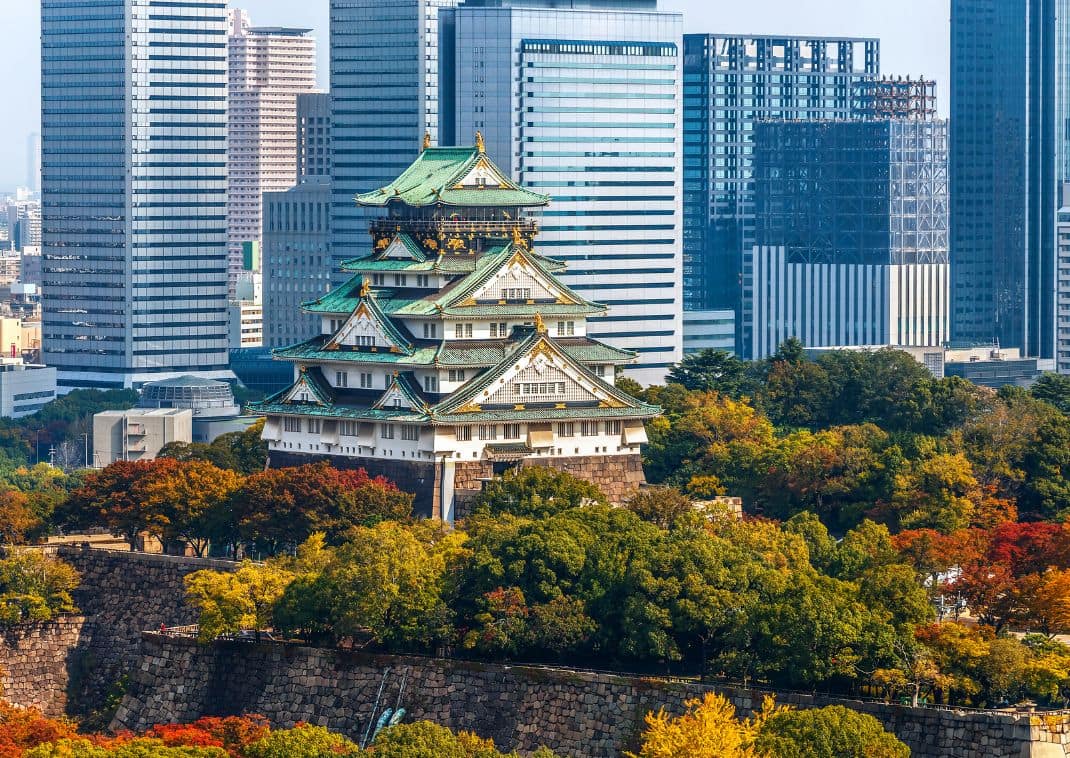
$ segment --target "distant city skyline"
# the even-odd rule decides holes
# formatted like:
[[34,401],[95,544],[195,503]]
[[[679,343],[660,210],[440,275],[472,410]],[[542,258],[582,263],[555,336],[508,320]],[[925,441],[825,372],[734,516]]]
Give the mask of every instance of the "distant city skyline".
[[[761,0],[745,4],[699,0],[659,0],[661,8],[685,12],[685,32],[867,36],[879,36],[882,41],[882,69],[884,73],[931,77],[938,81],[939,109],[942,115],[948,112],[949,32],[949,0],[912,0],[882,4],[841,0]],[[8,32],[5,45],[0,48],[0,66],[8,72],[5,99],[8,104],[7,118],[0,122],[0,191],[9,191],[25,183],[27,135],[39,130],[40,61],[39,56],[39,0],[7,4],[5,15]],[[319,44],[319,85],[326,87],[328,73],[328,0],[297,4],[289,0],[247,0],[230,5],[247,9],[256,25],[306,26],[313,29]]]

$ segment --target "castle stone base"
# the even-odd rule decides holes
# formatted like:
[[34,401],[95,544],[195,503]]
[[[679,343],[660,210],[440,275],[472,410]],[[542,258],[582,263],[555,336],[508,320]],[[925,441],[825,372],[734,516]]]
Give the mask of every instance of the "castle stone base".
[[[302,465],[323,460],[340,469],[365,469],[370,476],[383,476],[396,484],[400,489],[414,494],[414,511],[417,516],[456,520],[467,515],[472,502],[482,489],[484,482],[501,472],[501,465],[488,460],[448,461],[444,463],[291,453],[272,450],[269,457],[269,468],[279,468]],[[646,483],[640,455],[604,455],[565,458],[533,457],[523,459],[515,464],[522,467],[539,466],[560,470],[593,483],[615,504],[623,503]]]

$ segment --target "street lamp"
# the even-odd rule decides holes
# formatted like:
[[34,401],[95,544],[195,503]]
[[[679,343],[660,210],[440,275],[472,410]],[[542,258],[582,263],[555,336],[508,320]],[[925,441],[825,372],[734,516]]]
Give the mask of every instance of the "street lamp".
[[84,433],[83,436],[85,443],[85,468],[88,469],[89,467],[89,460],[88,433]]

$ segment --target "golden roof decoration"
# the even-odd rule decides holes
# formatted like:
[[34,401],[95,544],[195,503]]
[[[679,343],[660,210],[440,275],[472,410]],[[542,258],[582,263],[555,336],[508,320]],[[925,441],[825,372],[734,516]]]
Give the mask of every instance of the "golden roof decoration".
[[425,150],[431,147],[431,136],[429,131],[426,131],[423,140],[423,149]]
[[485,144],[483,136],[481,131],[477,131],[475,136],[476,142],[476,148],[479,153],[485,153]]
[[371,281],[368,277],[363,277],[360,293],[360,297],[364,298],[369,296],[371,291]]
[[547,333],[547,329],[545,323],[541,314],[541,312],[537,311],[534,315],[534,324],[536,332],[539,334],[545,335]]

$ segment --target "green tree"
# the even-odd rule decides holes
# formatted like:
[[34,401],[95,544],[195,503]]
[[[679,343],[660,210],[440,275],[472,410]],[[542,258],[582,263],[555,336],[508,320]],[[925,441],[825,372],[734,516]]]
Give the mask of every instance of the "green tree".
[[44,744],[25,752],[25,758],[229,758],[227,751],[219,747],[167,746],[161,739],[138,738],[110,746],[98,746],[85,739],[65,739],[58,742]]
[[71,566],[59,560],[49,558],[36,551],[20,551],[0,561],[0,623],[11,625],[28,621],[47,621],[60,614],[77,612],[71,594],[79,583],[79,575]]
[[[428,721],[421,721],[392,727],[381,731],[368,753],[376,758],[518,758],[517,753],[503,754],[496,749],[493,742],[464,731],[455,734],[446,728]],[[532,758],[555,758],[551,752],[542,747]]]
[[651,487],[642,489],[634,495],[624,504],[627,509],[633,512],[644,520],[655,524],[664,529],[668,529],[682,516],[695,513],[695,509],[693,500],[676,489],[668,487]]
[[1029,392],[1032,397],[1050,404],[1065,414],[1070,414],[1070,376],[1056,373],[1045,373],[1030,387]]
[[606,503],[606,496],[594,485],[564,472],[542,467],[523,467],[510,470],[487,484],[473,505],[473,513],[502,514],[538,517],[551,515],[590,503]]
[[270,563],[259,565],[245,560],[235,571],[197,571],[185,577],[187,601],[199,611],[200,640],[207,643],[223,634],[232,634],[251,629],[258,633],[269,626],[275,605],[295,577],[293,573]]
[[362,753],[357,745],[343,736],[329,731],[322,726],[300,725],[290,729],[275,730],[267,736],[243,749],[244,758],[358,758]]
[[782,758],[827,758],[832,755],[841,758],[909,758],[910,750],[873,717],[841,706],[829,706],[821,708],[798,710],[783,710],[772,715],[762,723],[755,742],[755,747],[760,755]]
[[750,375],[751,368],[749,363],[736,357],[730,353],[717,350],[707,349],[686,356],[682,361],[671,368],[667,378],[668,382],[679,384],[692,391],[713,392],[737,399],[752,393],[753,385]]

